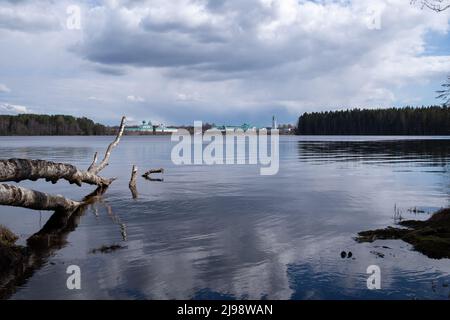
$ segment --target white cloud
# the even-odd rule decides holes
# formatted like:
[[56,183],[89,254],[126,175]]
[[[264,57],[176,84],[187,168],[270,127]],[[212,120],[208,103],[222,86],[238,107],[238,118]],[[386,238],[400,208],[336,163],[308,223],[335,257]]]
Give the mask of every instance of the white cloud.
[[6,114],[4,113],[11,114],[9,113],[18,114],[28,113],[31,111],[25,106],[12,104],[6,103],[1,103],[0,101],[0,113]]
[[9,30],[35,33],[56,30],[60,28],[60,24],[57,16],[51,13],[52,5],[43,1],[39,4],[29,4],[26,0],[22,3],[11,4],[5,3],[0,6],[0,29],[5,29]]
[[135,102],[139,103],[141,102],[145,102],[145,99],[139,96],[132,95],[128,95],[130,96],[127,96],[127,100],[131,102]]
[[191,93],[180,92],[176,93],[176,101],[187,102],[198,101],[202,100],[201,99],[198,93],[195,92]]
[[87,100],[99,102],[104,102],[107,101],[103,98],[98,97],[94,96],[89,96],[87,99]]
[[0,93],[9,93],[11,90],[5,85],[1,83],[0,84]]

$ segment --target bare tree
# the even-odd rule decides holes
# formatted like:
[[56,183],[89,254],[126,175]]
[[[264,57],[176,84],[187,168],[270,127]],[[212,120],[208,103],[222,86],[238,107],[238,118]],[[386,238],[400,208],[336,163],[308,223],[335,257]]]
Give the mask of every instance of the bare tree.
[[437,99],[441,99],[444,100],[444,105],[449,106],[450,104],[450,76],[448,76],[448,78],[447,83],[443,84],[442,85],[443,89],[436,92],[438,93]]
[[[450,8],[450,0],[411,0],[411,4],[418,4],[423,8],[427,8],[437,12],[441,12],[446,10]],[[448,106],[450,103],[450,75],[448,78],[448,82],[442,85],[443,89],[437,91],[438,94],[437,99],[441,99],[444,100],[444,105]]]
[[450,8],[450,1],[448,0],[411,0],[411,4],[417,4],[421,6],[423,8],[427,8],[437,12],[441,12]]

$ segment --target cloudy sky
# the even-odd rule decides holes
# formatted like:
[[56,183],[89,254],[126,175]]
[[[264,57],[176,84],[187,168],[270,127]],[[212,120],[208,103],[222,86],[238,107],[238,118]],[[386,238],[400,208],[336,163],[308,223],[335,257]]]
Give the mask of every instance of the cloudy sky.
[[123,113],[135,121],[144,119],[171,124],[191,124],[195,120],[223,123],[249,122],[267,126],[273,113],[282,123],[293,123],[302,112],[353,107],[382,107],[438,103],[435,92],[450,73],[450,44],[449,27],[450,11],[438,13],[412,6],[408,0],[170,0],[49,1],[0,0],[0,114],[11,114],[28,112],[85,116],[107,124],[116,124]]

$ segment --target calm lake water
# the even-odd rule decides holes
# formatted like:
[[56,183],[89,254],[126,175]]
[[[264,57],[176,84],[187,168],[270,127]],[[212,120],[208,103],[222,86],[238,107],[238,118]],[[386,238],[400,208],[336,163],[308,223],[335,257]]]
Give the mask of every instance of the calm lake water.
[[[450,141],[444,138],[358,137],[280,137],[280,170],[276,176],[259,176],[259,167],[250,165],[176,166],[169,160],[173,144],[169,137],[125,136],[111,157],[110,164],[101,174],[107,177],[118,177],[100,201],[88,209],[68,232],[66,240],[61,249],[50,252],[30,276],[17,284],[10,299],[255,299],[446,299],[450,298],[450,259],[434,260],[412,250],[410,245],[401,241],[382,241],[360,244],[353,240],[357,232],[394,225],[394,207],[400,208],[405,219],[427,219],[430,212],[450,205]],[[95,151],[102,151],[114,137],[0,137],[0,158],[22,157],[73,163],[80,168],[88,167]],[[44,225],[52,213],[0,206],[0,221],[20,236],[20,244]],[[26,181],[19,184],[33,189],[63,195],[78,200],[93,190],[92,186],[79,187],[63,182],[56,184]],[[166,168],[162,182],[138,179],[139,199],[132,199],[128,184],[132,164],[136,164],[140,170],[162,167]],[[382,269],[381,290],[368,291],[366,270],[369,265],[377,265]],[[70,265],[81,266],[82,290],[68,290],[66,268]],[[115,244],[125,248],[108,253],[92,253],[93,249]],[[345,260],[339,255],[343,251],[352,251],[353,257]],[[411,213],[407,209],[419,207],[423,213]]]

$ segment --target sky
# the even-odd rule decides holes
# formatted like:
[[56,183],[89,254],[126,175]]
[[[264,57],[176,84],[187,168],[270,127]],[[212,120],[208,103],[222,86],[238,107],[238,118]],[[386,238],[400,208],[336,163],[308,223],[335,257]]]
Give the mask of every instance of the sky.
[[306,112],[352,108],[374,108],[411,105],[439,104],[435,92],[450,74],[450,41],[449,28],[450,10],[438,13],[409,4],[410,0],[191,0],[154,0],[56,1],[0,0],[0,114],[35,113],[85,116],[105,124],[118,124],[122,115],[126,115],[130,124],[145,120],[168,125],[192,125],[194,120],[219,124],[239,124],[270,125],[272,116],[276,116],[279,123],[295,123],[299,115]]

